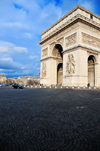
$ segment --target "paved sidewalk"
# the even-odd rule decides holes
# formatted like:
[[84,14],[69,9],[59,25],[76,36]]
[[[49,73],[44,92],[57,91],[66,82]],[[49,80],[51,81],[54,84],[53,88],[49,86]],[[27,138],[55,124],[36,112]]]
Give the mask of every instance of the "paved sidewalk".
[[64,89],[35,89],[31,88],[19,89],[13,89],[10,87],[0,87],[0,151],[100,151],[100,90],[86,90]]

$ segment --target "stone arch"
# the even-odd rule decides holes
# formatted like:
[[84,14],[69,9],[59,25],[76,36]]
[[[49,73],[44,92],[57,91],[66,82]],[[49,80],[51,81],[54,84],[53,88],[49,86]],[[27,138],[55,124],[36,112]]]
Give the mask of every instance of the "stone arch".
[[87,60],[88,62],[88,58],[91,56],[93,56],[95,59],[95,64],[98,60],[98,55],[93,53],[88,52],[87,55],[88,53]]
[[56,77],[54,81],[54,83],[58,85],[63,83],[63,55],[62,51],[63,53],[63,48],[61,44],[57,43],[56,43],[53,48],[52,53],[51,51],[53,59],[52,61],[54,62],[52,67],[53,69],[53,70],[54,75],[52,76]]
[[96,59],[94,55],[90,55],[89,57],[88,55],[88,85],[94,87],[95,85],[95,84],[96,78],[95,80],[96,70],[95,69]]
[[61,44],[57,43],[57,45],[56,43],[52,51],[52,56],[54,56],[58,58],[62,58],[63,60],[63,53],[62,55],[63,48]]

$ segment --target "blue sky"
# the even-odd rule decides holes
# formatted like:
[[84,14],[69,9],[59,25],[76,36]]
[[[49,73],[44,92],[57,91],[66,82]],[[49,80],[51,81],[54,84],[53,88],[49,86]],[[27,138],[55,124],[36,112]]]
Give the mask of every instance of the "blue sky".
[[38,42],[41,38],[41,33],[45,30],[64,15],[65,14],[78,4],[79,4],[84,7],[97,14],[100,16],[100,0],[48,0],[0,0],[0,57],[0,74],[4,72],[7,77],[7,78],[12,77],[17,77],[25,75],[38,76],[39,76],[40,68],[40,64],[41,48]]

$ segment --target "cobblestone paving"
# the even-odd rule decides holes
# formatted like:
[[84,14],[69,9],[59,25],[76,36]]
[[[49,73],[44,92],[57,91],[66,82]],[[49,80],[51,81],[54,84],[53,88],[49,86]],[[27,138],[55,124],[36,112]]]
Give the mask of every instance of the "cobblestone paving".
[[9,87],[2,87],[0,90],[0,151],[100,151],[100,90],[70,90],[62,89],[64,90],[58,89],[29,89],[31,88],[23,89],[13,89]]

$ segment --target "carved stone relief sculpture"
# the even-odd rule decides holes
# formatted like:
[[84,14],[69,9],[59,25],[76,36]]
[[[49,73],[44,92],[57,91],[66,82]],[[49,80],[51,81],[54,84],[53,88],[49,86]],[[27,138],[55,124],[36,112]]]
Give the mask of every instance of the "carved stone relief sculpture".
[[65,47],[67,47],[71,45],[76,43],[77,41],[77,33],[72,34],[74,35],[69,36],[66,38],[65,39]]
[[94,32],[92,33],[100,34],[100,31],[90,26],[86,25],[82,23],[80,23],[80,26],[84,29],[90,31]]
[[66,65],[66,70],[67,74],[74,74],[75,72],[75,62],[73,54],[69,54],[68,57]]
[[46,69],[46,63],[43,62],[42,67],[42,76],[43,78],[46,77],[47,72]]
[[94,37],[84,33],[82,33],[82,42],[89,45],[100,48],[100,39]]
[[42,57],[49,55],[48,54],[48,48],[47,48],[43,50],[42,51]]

